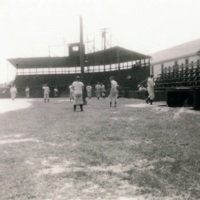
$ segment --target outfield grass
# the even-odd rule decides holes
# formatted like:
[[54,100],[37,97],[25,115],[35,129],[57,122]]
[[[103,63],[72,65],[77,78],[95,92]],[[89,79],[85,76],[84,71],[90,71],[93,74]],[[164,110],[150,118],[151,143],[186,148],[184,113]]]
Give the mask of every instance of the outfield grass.
[[[0,106],[5,105],[13,109],[0,114],[0,200],[7,200],[91,200],[95,199],[110,200],[187,200],[200,199],[200,111],[195,111],[190,108],[169,108],[162,102],[157,102],[152,106],[144,104],[142,100],[130,99],[119,99],[117,108],[110,108],[108,99],[92,99],[88,101],[88,105],[84,107],[84,112],[74,112],[72,103],[64,98],[50,99],[50,103],[44,103],[42,99],[31,99],[27,100],[17,99],[12,103],[9,99],[6,105],[5,100],[0,100]],[[24,109],[14,110],[14,107],[27,104]]]

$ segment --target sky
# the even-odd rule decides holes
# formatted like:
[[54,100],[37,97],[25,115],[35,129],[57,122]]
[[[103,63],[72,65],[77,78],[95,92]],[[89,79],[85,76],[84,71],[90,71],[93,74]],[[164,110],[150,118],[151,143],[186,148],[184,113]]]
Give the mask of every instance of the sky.
[[86,52],[92,52],[94,45],[96,50],[102,50],[102,29],[106,28],[107,47],[114,46],[120,46],[124,48],[148,55],[155,52],[193,40],[200,38],[200,0],[0,0],[0,83],[4,83],[14,79],[15,74],[15,70],[7,61],[8,58],[29,57],[68,56],[67,48],[67,44],[79,42],[80,38],[79,33],[80,29],[79,20],[82,15],[83,27],[83,38],[86,45]]

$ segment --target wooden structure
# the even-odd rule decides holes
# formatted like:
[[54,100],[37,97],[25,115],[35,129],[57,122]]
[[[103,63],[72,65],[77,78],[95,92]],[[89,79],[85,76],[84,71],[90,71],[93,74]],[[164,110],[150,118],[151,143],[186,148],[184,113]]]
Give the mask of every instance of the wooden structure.
[[[29,86],[32,92],[32,97],[35,96],[36,97],[41,96],[41,84],[48,83],[51,88],[56,87],[63,93],[67,90],[69,85],[74,81],[77,75],[81,76],[84,70],[84,83],[85,85],[89,84],[94,85],[98,82],[103,82],[108,89],[109,78],[112,74],[115,77],[122,88],[127,87],[132,90],[137,89],[137,84],[143,80],[149,75],[150,61],[150,56],[142,54],[122,48],[117,46],[100,51],[87,54],[83,55],[84,66],[81,66],[80,61],[80,57],[79,50],[80,45],[77,43],[74,45],[78,46],[78,52],[71,52],[69,56],[65,57],[50,57],[28,58],[13,58],[8,60],[17,70],[17,75],[15,81],[16,86],[23,91],[26,86]],[[72,50],[73,44],[70,44],[70,51]],[[132,79],[127,79],[128,75]]]
[[155,88],[157,90],[165,90],[167,94],[167,102],[168,106],[173,106],[171,107],[189,105],[193,105],[194,109],[200,109],[200,63],[198,59],[197,62],[191,62],[190,64],[184,65],[182,64],[181,66],[175,65],[172,67],[164,68],[166,69],[162,70],[162,73],[157,76],[155,83],[156,83]]

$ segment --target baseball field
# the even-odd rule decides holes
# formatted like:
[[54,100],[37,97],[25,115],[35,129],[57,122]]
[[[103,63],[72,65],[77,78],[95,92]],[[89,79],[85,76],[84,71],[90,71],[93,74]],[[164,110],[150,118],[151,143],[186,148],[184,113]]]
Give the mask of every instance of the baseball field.
[[200,111],[196,111],[189,107],[175,108],[168,107],[165,102],[156,102],[151,106],[140,100],[119,98],[117,107],[109,107],[109,99],[89,99],[83,112],[73,111],[73,103],[66,98],[51,98],[49,103],[44,103],[42,99],[17,99],[13,102],[9,99],[0,99],[0,200],[128,200],[200,200]]

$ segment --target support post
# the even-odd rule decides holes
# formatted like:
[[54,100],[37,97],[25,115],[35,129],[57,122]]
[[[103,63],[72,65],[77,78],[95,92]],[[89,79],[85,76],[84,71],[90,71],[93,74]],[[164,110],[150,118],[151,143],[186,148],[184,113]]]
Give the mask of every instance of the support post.
[[118,84],[120,84],[120,62],[119,53],[119,49],[117,49],[117,57],[118,71]]

